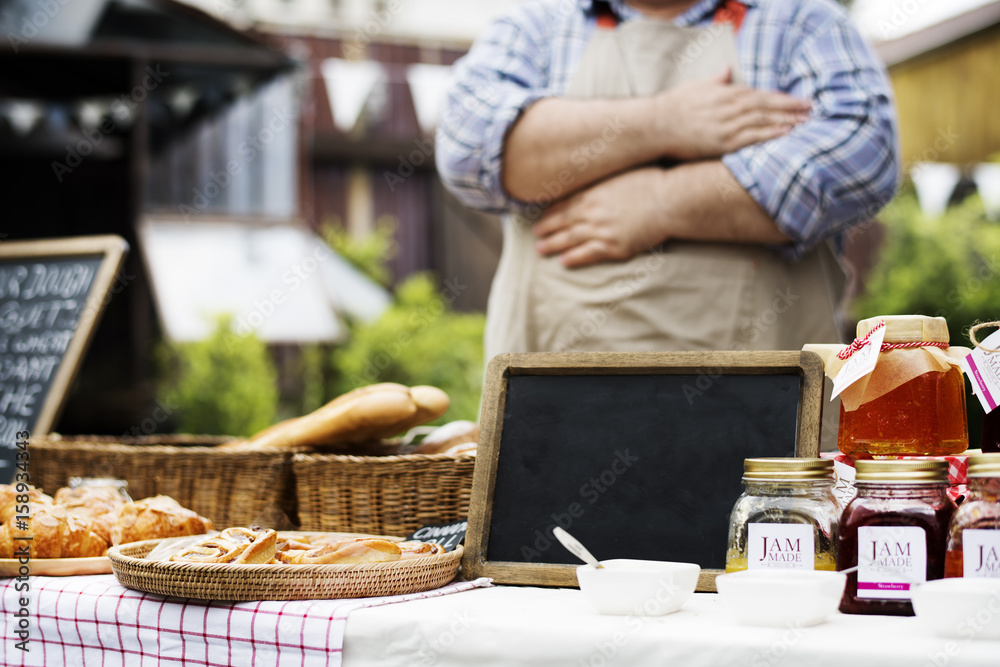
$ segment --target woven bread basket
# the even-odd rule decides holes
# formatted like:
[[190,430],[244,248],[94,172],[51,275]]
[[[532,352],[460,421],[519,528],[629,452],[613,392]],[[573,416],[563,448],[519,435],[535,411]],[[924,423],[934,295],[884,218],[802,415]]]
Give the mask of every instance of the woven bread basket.
[[110,548],[108,553],[115,576],[123,586],[144,592],[169,596],[210,600],[244,601],[329,599],[371,597],[415,593],[438,588],[450,582],[458,572],[463,551],[462,546],[443,554],[392,562],[346,565],[245,565],[189,563],[143,560],[161,540],[149,540]]
[[358,456],[319,454],[297,454],[292,458],[301,531],[352,532],[395,535],[406,535],[426,525],[464,519],[468,515],[475,456],[438,454],[430,455]]
[[295,523],[295,501],[291,467],[291,452],[275,450],[238,451],[218,450],[214,446],[229,440],[223,437],[190,435],[166,435],[133,438],[101,436],[54,436],[33,438],[31,443],[32,459],[31,475],[34,484],[52,495],[59,488],[67,485],[70,477],[110,477],[127,480],[129,494],[134,500],[162,494],[170,496],[182,505],[212,520],[217,526],[274,523],[275,515],[285,514]]

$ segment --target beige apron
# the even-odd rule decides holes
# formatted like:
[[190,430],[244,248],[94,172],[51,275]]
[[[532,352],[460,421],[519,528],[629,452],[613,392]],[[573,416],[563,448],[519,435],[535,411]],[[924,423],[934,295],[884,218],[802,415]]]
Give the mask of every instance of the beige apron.
[[[530,220],[514,215],[505,226],[503,251],[489,300],[486,339],[487,359],[501,352],[588,351],[798,349],[806,342],[840,341],[834,321],[844,274],[826,243],[797,262],[787,262],[765,247],[743,244],[672,242],[626,261],[566,270],[556,256],[545,258],[536,254]],[[686,81],[703,79],[717,75],[727,63],[738,79],[739,66],[733,31],[728,24],[702,29],[679,27],[667,22],[636,20],[611,29],[596,29],[565,94],[577,98],[647,96]],[[601,145],[597,138],[590,148],[597,154]]]

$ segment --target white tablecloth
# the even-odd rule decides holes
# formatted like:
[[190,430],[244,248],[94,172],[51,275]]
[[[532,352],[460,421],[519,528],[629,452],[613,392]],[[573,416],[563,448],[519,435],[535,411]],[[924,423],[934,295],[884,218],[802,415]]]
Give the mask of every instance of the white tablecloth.
[[[4,633],[0,645],[0,666],[140,667],[166,665],[181,667],[327,667],[340,665],[346,618],[360,608],[458,593],[489,584],[487,578],[471,582],[454,582],[436,590],[408,595],[332,600],[237,602],[191,600],[148,594],[122,587],[112,575],[60,577],[29,577],[27,591],[18,591],[17,579],[0,579],[0,612]],[[25,650],[18,648],[20,596],[29,600]]]
[[1000,641],[937,638],[929,632],[922,619],[909,617],[865,616],[836,614],[823,624],[807,628],[753,628],[739,625],[724,613],[715,594],[695,594],[680,612],[657,618],[599,616],[577,590],[528,588],[501,586],[474,590],[458,595],[354,611],[347,622],[344,656],[344,667],[446,665],[489,665],[596,667],[607,665],[709,667],[738,666],[755,667],[862,667],[1000,667]]

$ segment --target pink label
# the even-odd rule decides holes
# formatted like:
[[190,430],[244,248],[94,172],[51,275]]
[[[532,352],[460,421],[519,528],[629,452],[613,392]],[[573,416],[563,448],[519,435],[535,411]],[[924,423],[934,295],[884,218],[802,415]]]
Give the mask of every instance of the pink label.
[[900,583],[878,582],[862,582],[857,585],[859,590],[893,591],[906,591],[910,590],[910,584]]

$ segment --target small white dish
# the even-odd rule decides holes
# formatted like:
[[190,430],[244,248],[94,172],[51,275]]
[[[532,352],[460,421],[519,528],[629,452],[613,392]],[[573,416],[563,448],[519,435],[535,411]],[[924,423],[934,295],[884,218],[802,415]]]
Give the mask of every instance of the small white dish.
[[793,627],[807,627],[824,622],[828,616],[838,609],[846,584],[846,575],[840,572],[813,570],[749,570],[719,575],[715,581],[722,605],[743,624],[756,626]]
[[700,572],[700,566],[692,563],[622,559],[601,561],[601,570],[585,564],[577,568],[577,577],[582,593],[601,614],[620,615],[653,616],[665,615],[679,610],[695,590]]
[[940,636],[968,639],[1000,639],[1000,579],[988,578],[949,578],[929,581],[915,586],[911,592],[911,598],[915,614],[929,630]]

